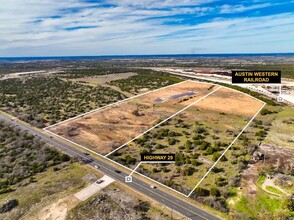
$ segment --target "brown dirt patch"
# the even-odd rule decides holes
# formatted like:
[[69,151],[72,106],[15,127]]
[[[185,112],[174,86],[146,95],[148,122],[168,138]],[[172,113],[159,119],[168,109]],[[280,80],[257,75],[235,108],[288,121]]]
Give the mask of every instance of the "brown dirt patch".
[[137,75],[137,73],[129,72],[128,73],[124,73],[112,74],[105,75],[93,77],[88,77],[78,78],[73,81],[79,81],[92,84],[103,84],[116,80],[125,79],[130,77],[133,76]]
[[[204,96],[219,87],[215,86],[210,90],[211,85],[188,81],[179,84],[175,85],[137,97],[128,101],[120,103],[92,113],[88,115],[58,125],[49,129],[51,131],[63,137],[75,142],[101,154],[105,155],[119,147],[148,129],[157,124],[159,120],[163,120]],[[199,102],[192,110],[196,107],[210,111],[214,111],[219,113],[232,114],[245,117],[252,117],[263,104],[259,101],[251,97],[227,88],[221,88],[216,92]],[[218,120],[211,117],[207,120]],[[191,111],[187,111],[186,114],[191,114]],[[214,117],[218,117],[217,113]]]
[[140,96],[125,102],[99,110],[88,115],[58,125],[49,129],[47,129],[59,135],[93,150],[104,155],[110,152],[145,131],[149,128],[156,124],[159,120],[163,120],[204,96],[218,87],[208,90],[211,85],[188,81]]
[[262,102],[255,99],[251,97],[233,90],[231,90],[227,88],[222,88],[207,98],[197,104],[197,107],[209,110],[212,110],[225,113],[227,114],[231,114],[251,117],[260,109],[263,104]]
[[35,219],[38,220],[65,220],[67,215],[68,210],[69,210],[74,207],[79,203],[78,199],[72,196],[69,196],[63,199],[60,199],[56,202],[49,205],[43,208],[38,212],[32,215],[28,215],[28,216],[23,219],[25,220]]

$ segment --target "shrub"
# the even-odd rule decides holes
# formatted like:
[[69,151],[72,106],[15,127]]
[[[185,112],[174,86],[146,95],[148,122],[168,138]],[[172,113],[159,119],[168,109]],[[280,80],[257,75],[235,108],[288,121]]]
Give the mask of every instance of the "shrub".
[[228,184],[227,179],[223,177],[219,177],[216,182],[216,185],[221,187],[227,185]]
[[192,147],[191,144],[192,144],[190,140],[187,140],[185,145],[186,151],[187,152],[189,152],[190,151]]
[[150,208],[150,203],[146,201],[139,201],[139,204],[135,205],[134,208],[136,211],[144,212],[148,212]]
[[173,145],[177,143],[175,142],[177,142],[175,138],[170,138],[168,141],[169,145]]
[[196,170],[192,167],[188,167],[184,169],[184,174],[185,176],[189,176],[193,175],[193,174],[195,171]]
[[54,167],[53,170],[55,172],[59,171],[60,169],[58,167]]
[[153,168],[152,171],[153,173],[157,173],[158,171],[158,169],[157,168]]
[[130,155],[126,155],[124,159],[124,161],[127,165],[134,164],[135,164],[137,160],[131,156]]
[[138,110],[137,109],[133,111],[132,114],[138,117],[141,116]]
[[199,128],[195,129],[195,132],[199,134],[201,134],[207,131],[206,130],[206,129],[202,127],[197,127]]
[[221,155],[220,153],[216,152],[215,152],[212,157],[213,162],[214,161],[217,161],[218,159]]
[[201,140],[197,140],[192,143],[194,144],[199,147],[197,148],[200,150],[206,150],[211,144],[209,142]]
[[169,170],[165,167],[163,167],[162,171],[165,173],[169,172]]
[[206,155],[210,155],[219,150],[219,148],[217,147],[208,147],[205,152]]
[[265,137],[267,133],[265,130],[260,130],[254,134],[256,135],[254,136]]
[[71,159],[69,155],[65,154],[63,154],[60,156],[60,160],[63,162],[71,161],[69,160]]
[[219,173],[224,171],[224,169],[222,168],[213,167],[213,169],[211,171],[214,173]]
[[19,202],[18,204],[18,200],[14,199],[12,199],[5,202],[5,203],[0,206],[0,213],[3,213],[8,212],[17,206],[18,206]]
[[291,196],[289,196],[289,198],[287,200],[287,206],[290,211],[294,212],[294,194],[293,192]]
[[210,195],[215,197],[219,197],[220,195],[220,191],[217,189],[213,187],[213,188],[210,189]]
[[168,180],[165,182],[165,186],[166,185],[170,187],[174,184],[174,181],[170,180]]
[[209,196],[209,191],[206,189],[199,187],[195,189],[193,193],[197,196]]
[[260,113],[262,115],[272,114],[274,112],[269,111],[271,110],[266,109],[262,109]]
[[183,154],[181,152],[180,154],[176,154],[175,160],[175,164],[178,166],[182,165],[186,163],[186,158],[188,157]]
[[165,147],[165,146],[161,144],[158,144],[154,147],[157,149],[164,149]]
[[194,166],[198,166],[202,164],[202,163],[194,159],[191,161],[191,164]]

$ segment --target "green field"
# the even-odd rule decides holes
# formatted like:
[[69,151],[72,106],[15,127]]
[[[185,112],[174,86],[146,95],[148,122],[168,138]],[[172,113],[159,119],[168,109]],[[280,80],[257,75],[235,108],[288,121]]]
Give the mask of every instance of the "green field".
[[257,194],[255,199],[254,200],[247,198],[243,196],[239,199],[235,205],[234,209],[238,212],[239,212],[237,216],[241,219],[244,218],[249,217],[255,219],[264,219],[271,220],[282,219],[286,219],[286,218],[290,213],[286,206],[285,207],[285,202],[280,199],[270,195],[260,190]]
[[294,150],[294,135],[293,137],[294,131],[294,109],[289,107],[282,107],[279,111],[279,113],[275,115],[275,119],[272,124],[271,128],[265,140],[265,143],[272,143]]
[[257,181],[257,184],[260,188],[264,182],[265,181],[267,177],[264,175],[263,175],[259,177]]
[[266,190],[267,190],[276,194],[283,194],[281,191],[276,188],[272,186],[266,186]]

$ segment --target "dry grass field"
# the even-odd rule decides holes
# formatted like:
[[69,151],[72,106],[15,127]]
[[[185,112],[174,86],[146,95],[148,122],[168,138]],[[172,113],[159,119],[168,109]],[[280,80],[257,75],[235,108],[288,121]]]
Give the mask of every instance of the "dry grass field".
[[[255,114],[262,107],[263,103],[251,97],[227,88],[222,88],[217,91],[156,128],[145,134],[145,135],[112,154],[110,158],[120,163],[133,169],[139,164],[141,153],[172,153],[176,154],[176,163],[170,164],[142,164],[137,171],[152,178],[183,193],[188,194],[236,137]],[[222,172],[227,168],[226,164],[231,162],[226,159],[219,161],[222,165]]]
[[182,83],[170,86],[132,99],[94,112],[85,116],[59,124],[48,129],[50,131],[86,147],[98,153],[105,155],[119,147],[138,135],[152,127],[160,121],[165,119],[219,87],[208,84],[187,81]]
[[197,107],[201,108],[202,109],[211,110],[217,112],[223,112],[223,113],[235,115],[252,117],[263,104],[262,102],[251,97],[247,95],[241,93],[237,91],[226,88],[222,88],[207,98],[198,103],[197,102]]
[[105,84],[107,83],[115,80],[126,79],[132,76],[136,76],[137,74],[138,73],[128,72],[126,73],[122,73],[110,74],[98,76],[78,78],[74,79],[72,79],[72,81],[79,82],[96,85],[98,84],[100,85]]

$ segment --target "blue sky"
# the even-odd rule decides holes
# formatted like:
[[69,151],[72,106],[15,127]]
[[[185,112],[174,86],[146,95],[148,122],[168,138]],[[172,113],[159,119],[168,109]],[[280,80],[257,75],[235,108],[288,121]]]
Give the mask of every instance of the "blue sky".
[[44,56],[109,55],[148,54],[182,54],[223,53],[260,53],[283,52],[294,52],[294,0],[227,0],[133,0],[0,0],[0,56]]

